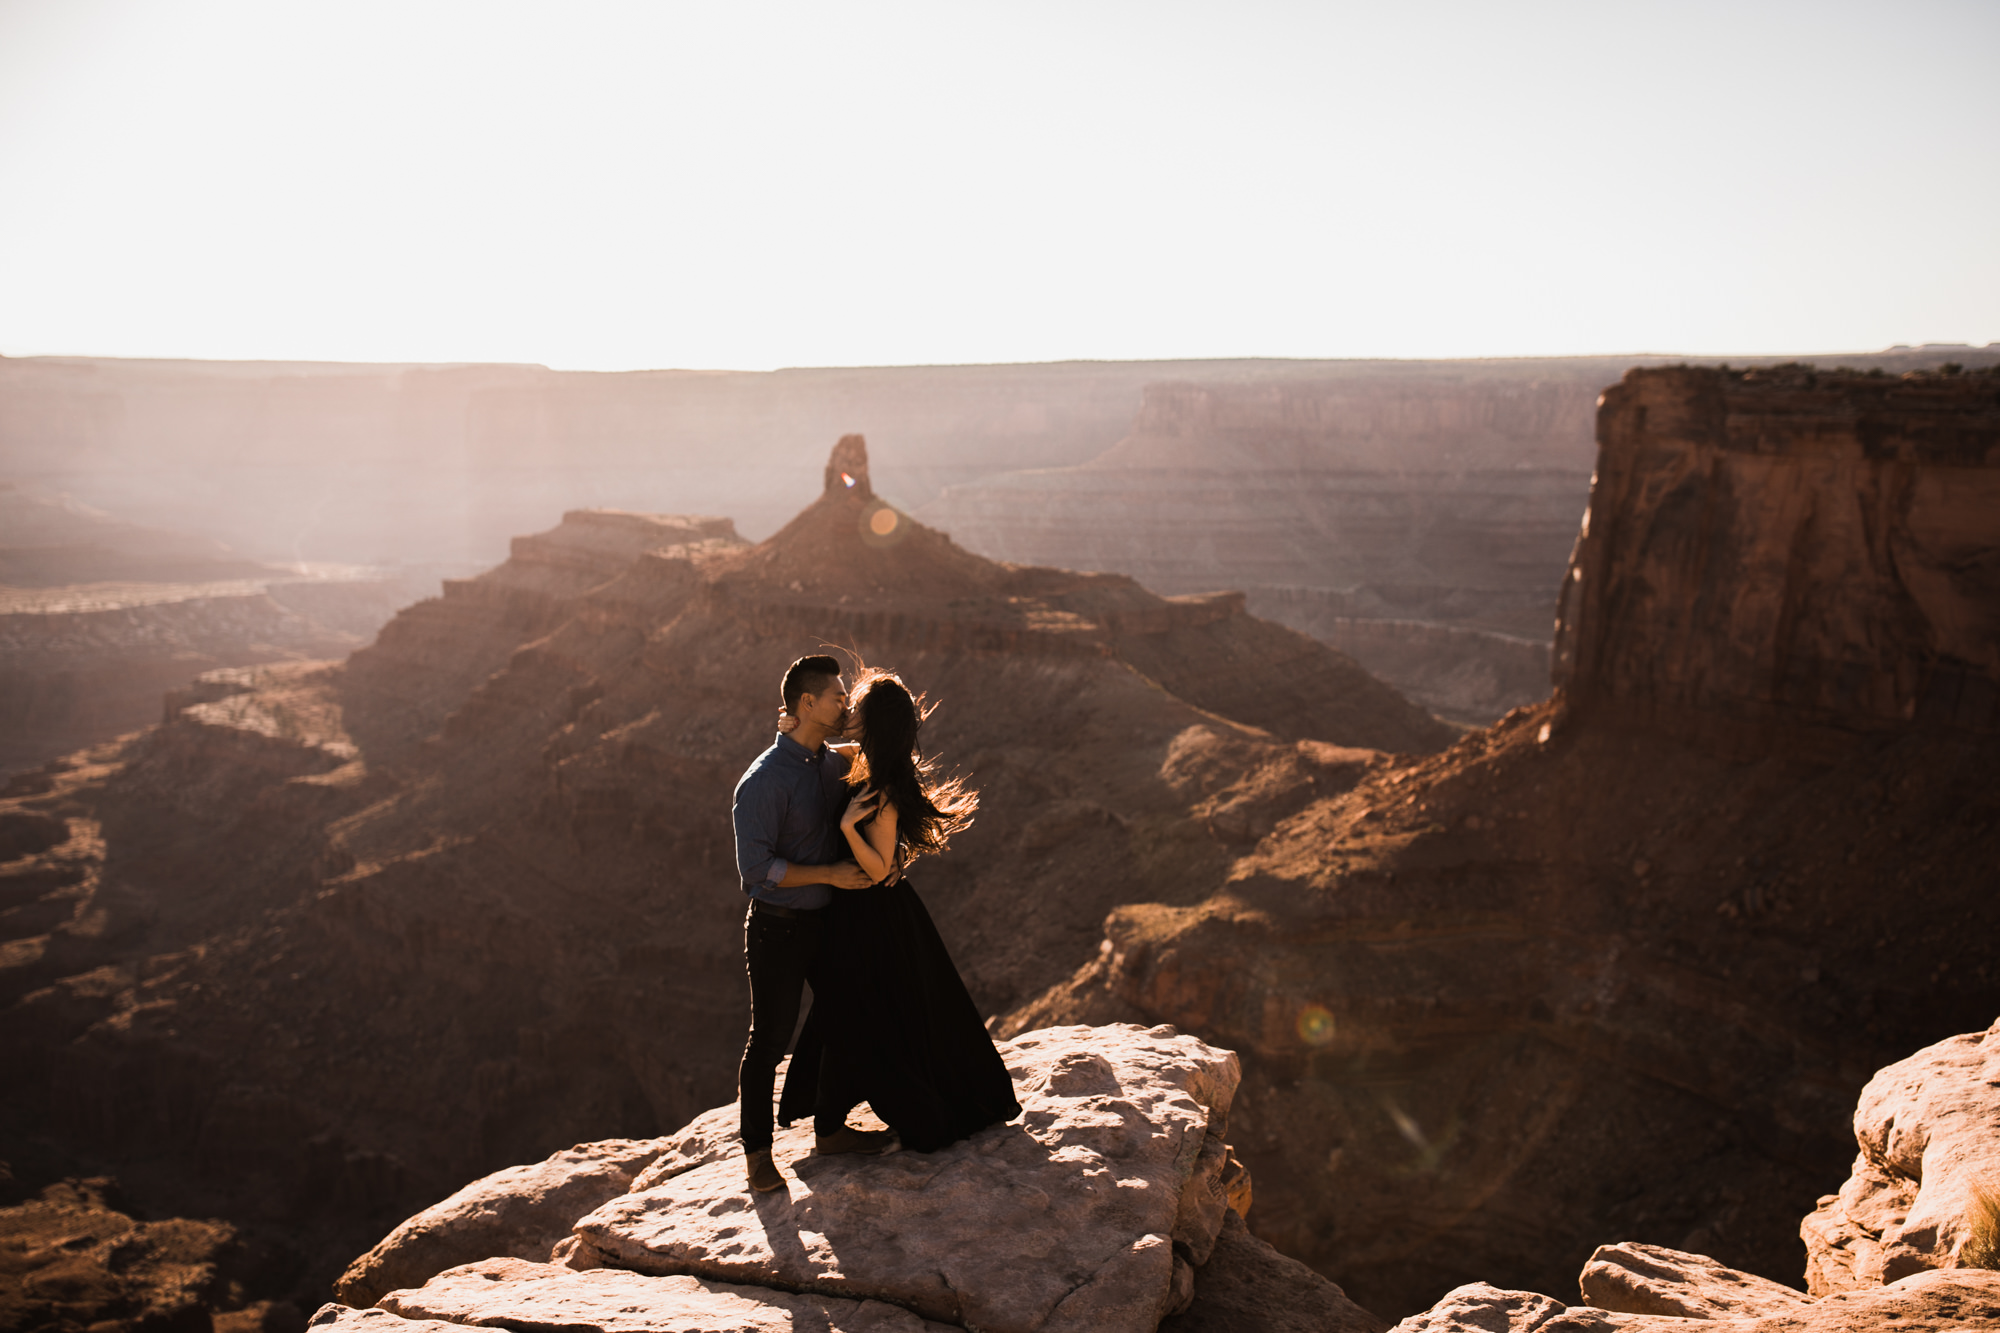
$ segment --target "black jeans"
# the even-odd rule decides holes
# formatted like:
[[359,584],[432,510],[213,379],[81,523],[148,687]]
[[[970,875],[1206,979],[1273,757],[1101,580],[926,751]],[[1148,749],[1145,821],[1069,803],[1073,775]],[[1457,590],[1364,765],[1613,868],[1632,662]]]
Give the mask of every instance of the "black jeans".
[[[739,1070],[739,1131],[745,1152],[769,1150],[772,1144],[775,1070],[791,1043],[798,1021],[804,987],[816,973],[823,931],[822,914],[816,911],[783,917],[757,911],[753,903],[745,919],[745,959],[751,994],[751,1026]],[[836,1132],[857,1099],[846,1097],[831,1069],[822,1069],[814,1103],[816,1131]]]

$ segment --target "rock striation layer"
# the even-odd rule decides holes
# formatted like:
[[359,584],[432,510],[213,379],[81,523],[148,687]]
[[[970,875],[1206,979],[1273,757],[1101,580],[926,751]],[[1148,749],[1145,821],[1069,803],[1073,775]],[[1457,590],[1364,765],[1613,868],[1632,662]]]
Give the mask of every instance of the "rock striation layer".
[[1578,706],[1601,702],[1668,720],[1698,715],[1712,732],[1763,725],[1896,728],[1911,724],[1989,732],[2000,726],[2000,565],[1993,556],[2000,501],[2000,373],[1887,377],[1783,367],[1738,373],[1701,369],[1634,371],[1603,395],[1598,475],[1563,595],[1556,644],[1556,679]]
[[1442,619],[1540,637],[1548,632],[1550,599],[1589,487],[1591,401],[1612,365],[1585,361],[1394,368],[1362,363],[1266,383],[1174,382],[1151,385],[1123,440],[1082,466],[1004,474],[949,489],[923,513],[974,549],[1010,559],[1125,572],[1168,591],[1305,587],[1372,596],[1412,619]]

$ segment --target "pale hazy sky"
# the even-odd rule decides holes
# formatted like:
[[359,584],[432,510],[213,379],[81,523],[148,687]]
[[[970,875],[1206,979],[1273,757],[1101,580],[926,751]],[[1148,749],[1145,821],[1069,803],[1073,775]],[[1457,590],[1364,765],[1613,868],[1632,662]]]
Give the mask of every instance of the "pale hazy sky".
[[2000,341],[2000,0],[1773,3],[1203,3],[605,3],[0,0],[0,353],[371,360],[504,360],[611,369],[1238,356],[1444,356],[1656,351],[1714,354],[1878,348],[1895,342]]

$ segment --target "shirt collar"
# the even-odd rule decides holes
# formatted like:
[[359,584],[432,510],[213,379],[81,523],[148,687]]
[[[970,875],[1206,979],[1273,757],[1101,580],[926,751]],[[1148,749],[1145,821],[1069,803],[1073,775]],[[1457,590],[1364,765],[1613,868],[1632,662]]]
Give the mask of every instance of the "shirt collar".
[[808,750],[788,734],[777,733],[777,745],[780,750],[810,763],[819,760],[824,753],[824,746],[817,750]]

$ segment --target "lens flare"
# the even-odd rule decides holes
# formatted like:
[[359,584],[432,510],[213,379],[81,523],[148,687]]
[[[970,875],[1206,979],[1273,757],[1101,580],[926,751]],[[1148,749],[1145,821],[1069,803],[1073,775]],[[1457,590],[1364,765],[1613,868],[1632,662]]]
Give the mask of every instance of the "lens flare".
[[1296,1023],[1296,1029],[1301,1040],[1311,1046],[1323,1046],[1332,1040],[1335,1034],[1336,1023],[1333,1014],[1319,1004],[1308,1005],[1299,1013]]
[[851,489],[856,485],[857,479],[849,473],[842,471],[841,477],[845,487]]
[[859,535],[866,545],[879,548],[895,546],[909,536],[915,524],[893,506],[878,499],[865,507],[859,519]]

